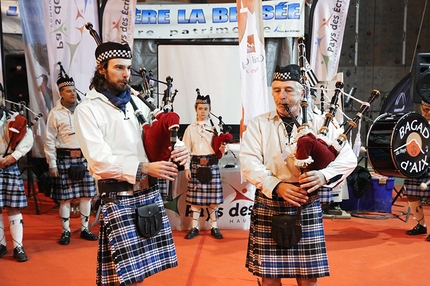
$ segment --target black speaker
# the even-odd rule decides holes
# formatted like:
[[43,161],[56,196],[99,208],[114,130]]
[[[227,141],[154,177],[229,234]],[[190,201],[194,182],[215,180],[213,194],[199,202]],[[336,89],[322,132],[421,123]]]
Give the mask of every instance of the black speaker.
[[430,53],[418,53],[416,58],[415,65],[412,72],[411,91],[413,95],[414,103],[420,103],[423,98],[428,102],[430,102]]
[[5,56],[5,90],[6,98],[11,101],[18,103],[24,101],[28,107],[29,101],[29,93],[27,76],[27,72],[24,54],[11,54]]

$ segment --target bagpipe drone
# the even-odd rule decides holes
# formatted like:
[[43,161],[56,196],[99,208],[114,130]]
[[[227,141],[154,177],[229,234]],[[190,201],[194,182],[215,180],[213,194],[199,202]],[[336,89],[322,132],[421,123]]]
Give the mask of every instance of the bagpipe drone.
[[283,105],[290,115],[298,129],[298,133],[295,139],[297,142],[297,146],[295,154],[296,160],[294,164],[304,170],[318,170],[327,167],[337,156],[347,141],[347,135],[357,126],[357,122],[369,108],[371,103],[381,94],[378,90],[373,90],[367,102],[362,104],[359,110],[354,118],[348,122],[348,126],[342,135],[341,133],[336,140],[330,140],[327,138],[328,128],[333,119],[337,109],[337,103],[341,90],[344,86],[342,82],[337,82],[335,93],[331,100],[329,112],[325,116],[325,120],[324,124],[316,136],[309,127],[307,120],[307,110],[308,106],[307,99],[307,93],[310,92],[310,86],[306,74],[306,70],[304,66],[305,58],[305,47],[303,38],[299,37],[298,41],[300,74],[301,78],[300,82],[305,90],[305,95],[301,103],[302,115],[302,125],[297,121],[291,111],[288,105]]

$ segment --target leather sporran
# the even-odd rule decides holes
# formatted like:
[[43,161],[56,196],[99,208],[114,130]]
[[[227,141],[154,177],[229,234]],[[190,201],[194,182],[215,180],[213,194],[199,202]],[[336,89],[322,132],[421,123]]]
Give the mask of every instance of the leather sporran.
[[212,178],[212,172],[210,167],[198,167],[196,171],[196,177],[199,182],[203,184],[208,184],[211,182]]
[[156,202],[150,204],[138,207],[135,211],[136,217],[136,226],[138,234],[142,237],[146,238],[150,238],[154,236],[161,230],[162,226],[162,218],[160,210]]
[[298,244],[302,237],[301,218],[301,208],[298,208],[298,212],[297,215],[293,215],[279,214],[272,216],[272,227],[271,234],[274,241],[280,246],[284,248],[291,248]]
[[74,164],[73,166],[72,164],[68,170],[68,176],[70,180],[77,181],[81,180],[84,178],[86,169],[85,165],[81,164]]

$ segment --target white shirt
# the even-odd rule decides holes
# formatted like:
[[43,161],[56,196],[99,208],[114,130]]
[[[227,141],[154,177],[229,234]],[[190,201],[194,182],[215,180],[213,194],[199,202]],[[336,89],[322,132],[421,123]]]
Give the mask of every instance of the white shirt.
[[[296,143],[292,143],[292,139],[295,135],[297,131],[297,126],[293,128],[291,140],[289,139],[284,125],[276,111],[272,111],[253,118],[250,122],[242,137],[240,156],[241,172],[245,179],[262,191],[267,197],[272,198],[272,192],[278,183],[283,182],[297,182],[301,172],[299,168],[294,165],[295,155]],[[334,160],[325,168],[320,170],[328,180],[340,174],[343,175],[341,179],[326,187],[333,187],[343,180],[353,171],[357,164],[357,159],[347,141],[345,145]],[[317,133],[324,123],[324,118],[308,113],[309,127]],[[336,129],[334,124],[330,124],[328,134],[331,139],[335,139],[342,131],[341,127]]]
[[[190,124],[186,129],[183,136],[183,142],[187,148],[190,152],[192,156],[203,156],[212,154],[216,154],[215,153],[212,147],[212,142],[214,134],[212,131],[212,127],[208,120],[201,123],[197,122]],[[184,165],[184,169],[190,169],[190,163]]]
[[68,109],[62,105],[59,101],[54,108],[52,108],[48,115],[46,129],[44,139],[44,150],[47,161],[49,168],[53,168],[57,167],[56,156],[56,148],[75,149],[80,148],[76,136],[74,129],[73,118],[73,113]]
[[[131,103],[127,103],[126,108],[126,115],[114,105],[102,94],[93,89],[87,93],[86,98],[83,102],[79,104],[75,110],[74,123],[76,134],[80,147],[89,165],[89,171],[96,180],[103,179],[115,179],[135,184],[139,162],[148,162],[147,156],[144,149],[142,139],[142,127],[135,115]],[[142,101],[135,96],[132,97],[134,101],[143,114],[149,114],[149,109]]]

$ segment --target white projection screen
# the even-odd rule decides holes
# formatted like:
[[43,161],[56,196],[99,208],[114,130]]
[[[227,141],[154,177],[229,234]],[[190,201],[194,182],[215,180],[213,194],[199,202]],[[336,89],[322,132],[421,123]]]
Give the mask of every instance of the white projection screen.
[[[181,125],[188,125],[195,122],[195,111],[194,106],[197,95],[196,90],[199,87],[201,95],[210,95],[211,101],[212,113],[217,116],[221,116],[223,121],[227,125],[239,125],[241,117],[241,99],[240,66],[238,45],[224,44],[201,44],[197,45],[181,44],[158,44],[158,79],[164,81],[168,75],[173,78],[173,82],[172,93],[176,88],[178,91],[173,104],[175,110],[180,116]],[[159,84],[158,89],[161,94],[167,87],[163,84]],[[218,126],[219,120],[211,115],[214,124]]]

